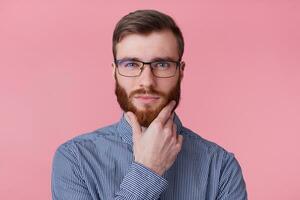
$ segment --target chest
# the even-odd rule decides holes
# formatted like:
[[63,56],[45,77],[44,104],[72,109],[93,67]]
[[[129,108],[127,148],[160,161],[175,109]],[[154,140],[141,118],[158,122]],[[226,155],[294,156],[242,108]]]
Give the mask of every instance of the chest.
[[[183,150],[178,156],[172,167],[164,174],[164,178],[168,181],[168,187],[161,195],[160,199],[162,200],[203,199],[215,199],[217,191],[219,175],[213,162],[212,158],[205,154],[199,153],[195,153]],[[82,162],[86,183],[93,197],[98,200],[103,199],[110,199],[114,197],[115,193],[119,191],[119,187],[131,164],[133,159],[132,149],[127,146],[119,146],[118,148],[114,148],[114,150],[98,151],[91,153],[90,158],[82,161]]]

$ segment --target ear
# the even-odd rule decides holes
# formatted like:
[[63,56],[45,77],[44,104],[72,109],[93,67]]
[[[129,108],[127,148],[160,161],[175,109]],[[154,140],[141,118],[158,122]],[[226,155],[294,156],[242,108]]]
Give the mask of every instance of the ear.
[[180,64],[180,76],[181,80],[182,80],[184,76],[185,63],[183,60]]
[[116,76],[116,66],[114,62],[112,62],[112,74],[114,80]]

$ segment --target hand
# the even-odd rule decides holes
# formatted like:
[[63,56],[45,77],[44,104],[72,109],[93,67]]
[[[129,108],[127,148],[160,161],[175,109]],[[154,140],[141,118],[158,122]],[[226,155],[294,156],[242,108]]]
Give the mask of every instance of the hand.
[[172,111],[175,105],[175,101],[171,101],[166,107],[164,107],[161,111],[157,117],[150,125],[145,132],[142,133],[141,127],[137,120],[136,116],[131,112],[127,112],[133,131],[133,150],[134,158],[135,162],[142,164],[155,172],[160,175],[163,175],[165,171],[169,169],[172,165],[176,159],[177,155],[180,151],[182,146],[183,140],[182,135],[178,135],[176,125],[177,124],[173,123],[174,113],[172,115]]

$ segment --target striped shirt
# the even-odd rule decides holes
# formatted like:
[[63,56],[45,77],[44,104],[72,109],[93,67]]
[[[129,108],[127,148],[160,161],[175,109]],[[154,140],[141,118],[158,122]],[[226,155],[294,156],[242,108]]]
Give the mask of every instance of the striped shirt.
[[59,146],[54,156],[52,174],[52,196],[53,200],[129,200],[150,200],[154,199],[169,200],[247,200],[247,195],[246,188],[241,169],[233,154],[228,152],[214,143],[208,141],[183,126],[176,114],[174,120],[177,126],[177,132],[184,137],[182,148],[178,155],[173,165],[162,177],[141,164],[134,162],[133,158],[132,143],[132,130],[130,125],[126,120],[123,113],[121,120],[117,123],[74,138]]

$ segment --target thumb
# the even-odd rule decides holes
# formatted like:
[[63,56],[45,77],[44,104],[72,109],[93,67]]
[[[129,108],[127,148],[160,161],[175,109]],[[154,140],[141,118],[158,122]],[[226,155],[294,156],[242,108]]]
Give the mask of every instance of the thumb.
[[133,142],[134,142],[140,138],[142,134],[141,127],[134,113],[130,112],[127,112],[126,114],[130,121],[131,126],[132,128],[132,132]]

